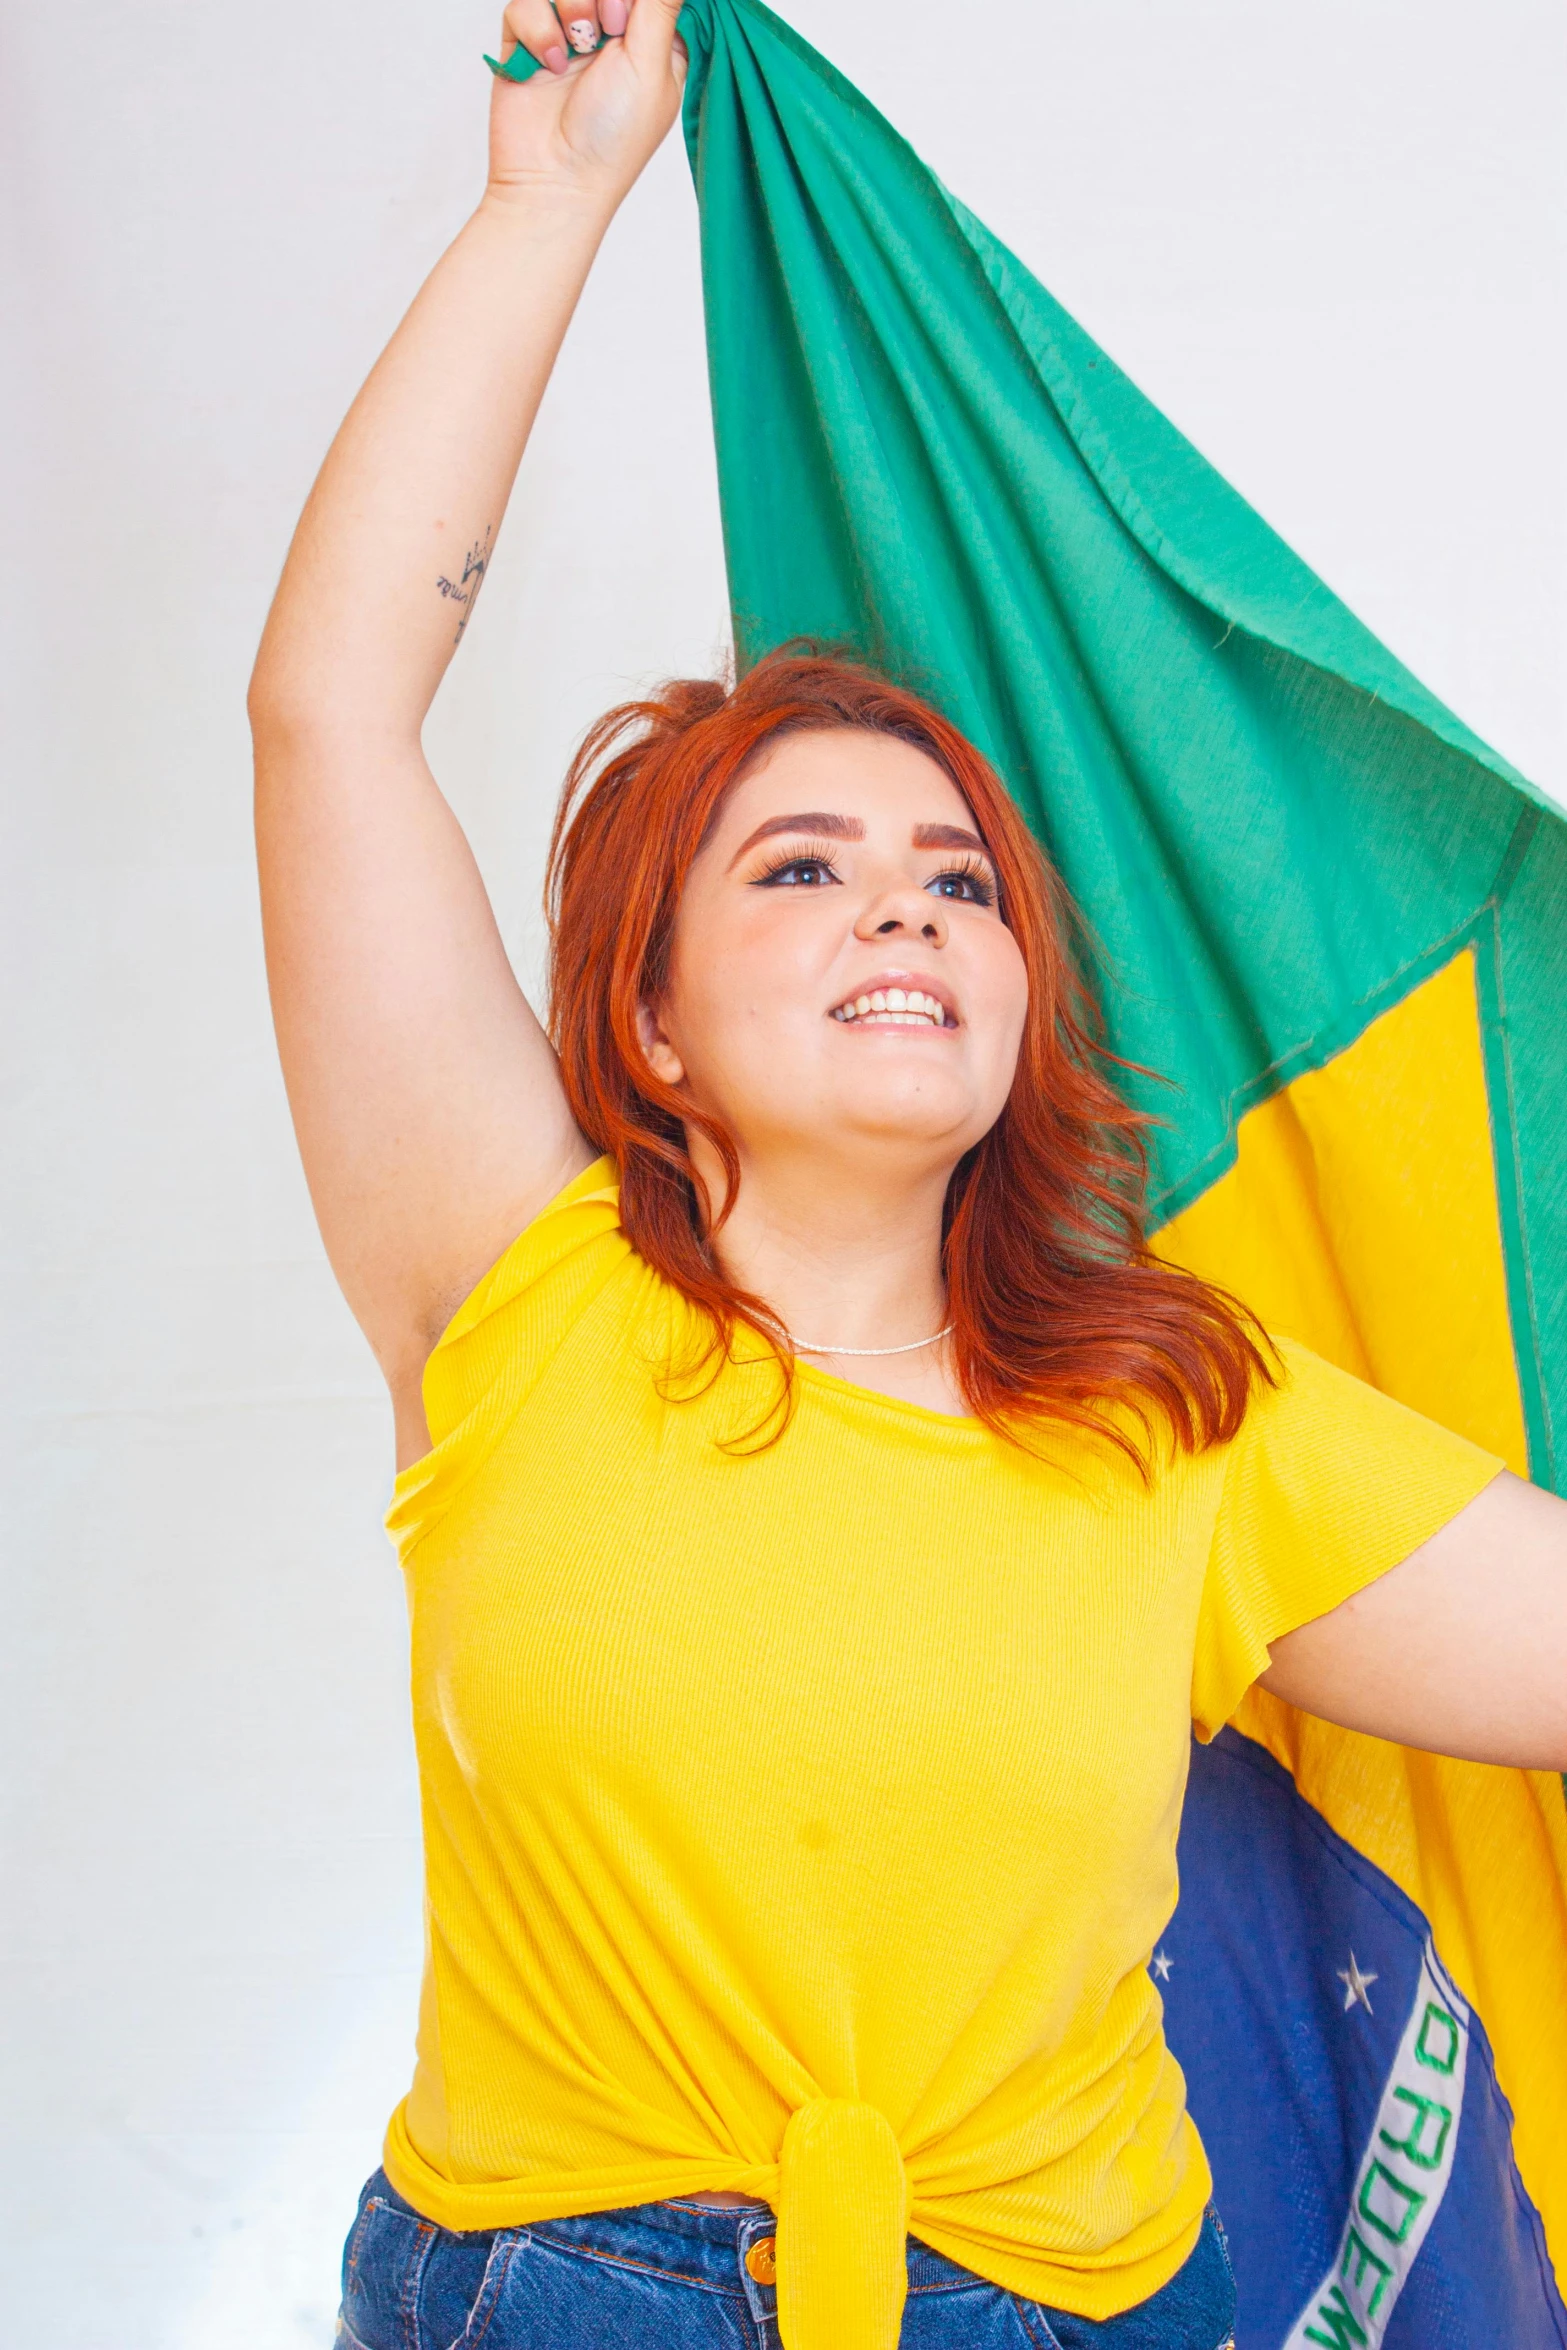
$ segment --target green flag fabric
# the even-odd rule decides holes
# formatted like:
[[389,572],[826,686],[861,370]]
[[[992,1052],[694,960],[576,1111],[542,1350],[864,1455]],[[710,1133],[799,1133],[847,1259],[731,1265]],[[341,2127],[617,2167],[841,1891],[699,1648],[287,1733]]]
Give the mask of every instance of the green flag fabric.
[[715,0],[682,18],[696,51],[685,122],[701,205],[711,378],[731,590],[741,663],[794,633],[850,641],[925,684],[1010,780],[1099,941],[1110,1044],[1175,1083],[1146,1102],[1169,1123],[1159,1146],[1158,1192],[1167,1213],[1199,1194],[1230,1159],[1242,1110],[1358,1032],[1364,1005],[1392,999],[1486,903],[1495,903],[1511,1001],[1512,1116],[1532,1195],[1520,1203],[1518,1315],[1535,1475],[1551,1480],[1550,1389],[1567,1410],[1567,1173],[1559,1069],[1567,1015],[1567,829],[1548,803],[1436,701],[1260,520],[851,86],[764,8]]
[[[689,0],[685,128],[699,200],[715,433],[738,660],[803,635],[854,647],[930,697],[991,757],[1075,896],[1110,1048],[1153,1076],[1129,1081],[1153,1116],[1156,1245],[1240,1293],[1267,1321],[1559,1488],[1567,1384],[1567,821],[1435,698],[1350,614],[843,78],[757,0]],[[1237,2254],[1243,2350],[1309,2342],[1564,2350],[1567,2318],[1555,2279],[1567,2260],[1567,1824],[1559,1780],[1416,1755],[1311,1721],[1257,1692],[1213,1747],[1196,1750],[1181,1851],[1183,1897],[1156,1971]],[[832,2331],[786,2315],[787,2350],[822,2350]]]

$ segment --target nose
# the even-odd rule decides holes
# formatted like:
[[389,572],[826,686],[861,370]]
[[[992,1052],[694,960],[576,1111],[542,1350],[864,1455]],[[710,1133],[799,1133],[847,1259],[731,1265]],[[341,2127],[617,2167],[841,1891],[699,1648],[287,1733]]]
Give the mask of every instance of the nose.
[[947,942],[949,930],[942,903],[913,881],[900,878],[874,894],[861,911],[854,925],[855,936],[868,944],[878,938],[917,937],[925,943],[939,948]]

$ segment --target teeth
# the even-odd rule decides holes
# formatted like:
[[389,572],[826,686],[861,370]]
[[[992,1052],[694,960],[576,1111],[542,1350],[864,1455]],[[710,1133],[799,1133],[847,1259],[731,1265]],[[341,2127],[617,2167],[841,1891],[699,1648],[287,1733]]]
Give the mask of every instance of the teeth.
[[940,1000],[922,991],[890,987],[884,991],[876,990],[847,1001],[835,1009],[833,1017],[845,1022],[872,1019],[883,1025],[932,1025],[939,1028],[947,1025],[947,1016]]

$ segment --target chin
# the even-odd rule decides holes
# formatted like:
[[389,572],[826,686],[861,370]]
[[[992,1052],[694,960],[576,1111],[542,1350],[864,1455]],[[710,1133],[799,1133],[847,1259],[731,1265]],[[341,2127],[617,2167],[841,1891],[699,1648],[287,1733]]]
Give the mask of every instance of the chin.
[[[942,1088],[923,1089],[914,1097],[904,1088],[890,1089],[878,1099],[882,1090],[870,1085],[841,1105],[841,1118],[833,1122],[834,1137],[851,1135],[891,1147],[919,1146],[948,1153],[954,1165],[987,1132],[995,1120],[976,1114],[973,1102],[942,1099]],[[822,1131],[824,1144],[829,1138],[827,1130]]]

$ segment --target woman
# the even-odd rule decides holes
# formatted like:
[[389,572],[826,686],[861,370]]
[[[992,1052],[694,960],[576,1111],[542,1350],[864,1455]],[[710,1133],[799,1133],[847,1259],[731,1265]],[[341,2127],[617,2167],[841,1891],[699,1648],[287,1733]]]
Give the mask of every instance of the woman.
[[1228,2262],[1146,1962],[1170,1911],[1189,1725],[1216,1732],[1253,1681],[1342,1724],[1455,1754],[1555,1769],[1567,1763],[1567,1510],[1471,1447],[1256,1327],[1233,1301],[1151,1261],[1141,1243],[1137,1131],[1084,1034],[1054,885],[986,762],[914,696],[839,661],[785,653],[727,690],[688,682],[600,723],[570,778],[554,847],[551,1036],[516,989],[474,863],[421,755],[421,723],[468,615],[550,367],[606,224],[677,112],[683,63],[669,0],[598,0],[558,24],[547,0],[513,0],[505,26],[549,71],[494,91],[488,192],[397,333],[338,436],[300,527],[259,658],[252,699],[269,969],[294,1115],[328,1251],[392,1388],[400,1468],[390,1519],[409,1579],[429,1890],[429,1951],[417,2071],[347,2245],[342,2340],[363,2345],[784,2344],[791,2350],[1040,2343],[1072,2350],[1218,2350],[1233,2322]]

